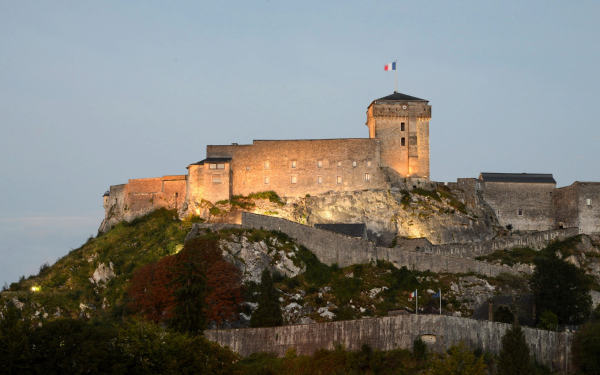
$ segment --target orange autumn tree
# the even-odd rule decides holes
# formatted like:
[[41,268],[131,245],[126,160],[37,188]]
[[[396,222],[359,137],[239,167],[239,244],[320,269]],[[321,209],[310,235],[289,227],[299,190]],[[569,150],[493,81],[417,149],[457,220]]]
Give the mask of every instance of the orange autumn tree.
[[166,321],[173,318],[173,311],[176,302],[173,295],[181,286],[174,282],[178,278],[177,272],[181,269],[180,264],[191,255],[197,255],[200,260],[199,266],[206,276],[207,290],[205,301],[206,305],[205,312],[208,321],[214,321],[218,326],[237,317],[242,300],[242,274],[240,270],[225,260],[216,241],[204,239],[194,239],[187,242],[179,254],[165,257],[155,263],[149,264],[136,271],[132,279],[127,293],[131,300],[128,306],[131,311],[141,315],[155,322]]

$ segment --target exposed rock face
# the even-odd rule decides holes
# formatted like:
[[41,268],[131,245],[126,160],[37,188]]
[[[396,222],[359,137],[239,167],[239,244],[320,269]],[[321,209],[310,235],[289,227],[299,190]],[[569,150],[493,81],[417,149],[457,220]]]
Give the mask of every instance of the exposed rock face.
[[112,262],[109,262],[109,266],[107,266],[103,263],[100,263],[94,272],[90,280],[90,281],[98,286],[103,285],[105,286],[108,281],[116,275],[113,270],[113,266]]
[[468,208],[468,215],[458,211],[449,204],[449,200],[444,198],[438,201],[426,196],[409,193],[406,205],[402,203],[403,193],[395,189],[391,191],[370,190],[347,193],[341,193],[304,198],[293,204],[294,209],[290,214],[297,221],[312,225],[319,223],[365,223],[371,240],[375,240],[381,245],[390,245],[395,236],[406,237],[427,237],[433,244],[488,241],[497,235],[483,207]]

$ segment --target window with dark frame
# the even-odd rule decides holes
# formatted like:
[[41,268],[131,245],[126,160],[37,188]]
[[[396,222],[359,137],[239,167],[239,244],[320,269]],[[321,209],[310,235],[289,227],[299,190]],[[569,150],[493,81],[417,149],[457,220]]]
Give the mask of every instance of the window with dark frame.
[[405,131],[405,124],[403,121],[401,124],[401,131]]
[[405,139],[403,136],[401,139],[401,146],[405,146]]
[[522,209],[518,209],[517,214],[519,216],[523,216],[523,211]]

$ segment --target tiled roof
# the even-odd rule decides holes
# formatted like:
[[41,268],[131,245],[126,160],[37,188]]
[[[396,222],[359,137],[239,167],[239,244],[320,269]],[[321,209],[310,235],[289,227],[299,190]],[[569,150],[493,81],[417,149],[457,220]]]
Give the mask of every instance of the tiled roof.
[[550,183],[557,184],[552,174],[541,174],[523,173],[519,174],[513,173],[493,173],[481,172],[479,179],[485,182],[505,182],[528,183]]
[[392,94],[378,99],[375,100],[377,101],[423,101],[427,102],[427,100],[423,99],[396,92]]
[[207,158],[205,159],[200,161],[196,163],[190,164],[193,165],[203,165],[206,163],[227,163],[231,161],[233,159],[231,158]]

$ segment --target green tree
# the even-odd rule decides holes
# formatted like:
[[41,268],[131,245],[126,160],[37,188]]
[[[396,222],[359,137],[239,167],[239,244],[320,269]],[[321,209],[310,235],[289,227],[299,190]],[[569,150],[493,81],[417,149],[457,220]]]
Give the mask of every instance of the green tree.
[[194,239],[187,243],[182,251],[177,255],[178,259],[174,268],[174,278],[171,284],[178,286],[173,295],[175,305],[172,310],[173,316],[170,320],[170,326],[177,331],[194,335],[201,335],[206,328],[207,322],[206,314],[207,304],[205,300],[208,293],[208,285],[205,271],[207,267],[203,260],[202,253],[209,247],[214,245],[214,241],[210,241],[199,239]]
[[283,325],[283,317],[279,303],[279,294],[274,285],[270,271],[266,268],[261,275],[261,283],[259,287],[258,307],[257,308],[252,315],[250,322],[251,327],[273,327]]
[[573,349],[575,362],[581,371],[588,374],[600,374],[600,323],[591,323],[585,325],[581,331],[575,336],[574,347]]
[[430,375],[447,375],[451,374],[464,375],[485,375],[487,372],[483,357],[476,358],[473,352],[468,349],[462,341],[457,345],[451,346],[447,353],[439,358],[433,361],[428,373]]
[[28,372],[30,359],[29,342],[30,326],[30,322],[14,304],[9,302],[0,317],[0,358],[2,358],[2,364],[0,367],[0,374],[15,374]]
[[95,326],[82,320],[68,319],[59,319],[47,322],[33,331],[31,336],[32,356],[31,362],[37,373],[50,374],[79,374],[83,373],[92,374],[114,373],[113,365],[120,362],[120,355],[113,344],[116,334],[110,327],[102,326]]
[[541,315],[539,319],[539,324],[538,324],[540,328],[550,330],[556,330],[558,325],[558,318],[556,314],[550,311],[544,311]]
[[511,328],[507,329],[502,339],[502,343],[498,365],[498,371],[499,375],[527,375],[533,373],[533,368],[529,348],[526,342],[522,328],[517,324],[513,324]]
[[534,260],[536,268],[530,282],[530,285],[538,311],[549,311],[557,314],[559,324],[577,324],[581,322],[589,315],[592,303],[589,294],[589,282],[583,270],[555,256],[548,257],[539,257]]

